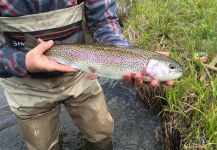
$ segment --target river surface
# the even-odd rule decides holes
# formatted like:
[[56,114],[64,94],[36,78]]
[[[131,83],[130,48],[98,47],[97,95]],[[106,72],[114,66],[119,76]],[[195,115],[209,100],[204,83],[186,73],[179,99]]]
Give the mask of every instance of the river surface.
[[[122,82],[104,79],[100,79],[100,84],[102,85],[105,95],[109,110],[113,117],[115,122],[115,129],[113,137],[113,142],[114,150],[163,150],[164,148],[162,140],[159,135],[155,132],[157,127],[160,126],[161,122],[160,118],[159,118],[148,111],[144,105],[136,98],[135,90],[132,88],[127,86]],[[19,129],[16,123],[16,120],[14,116],[11,112],[8,107],[3,93],[3,90],[0,86],[0,150],[26,150],[27,148],[24,141]],[[61,132],[60,134],[63,147],[63,150],[84,150],[85,141],[83,136],[81,135],[79,131],[73,124],[64,107],[63,107],[60,115],[61,125]]]

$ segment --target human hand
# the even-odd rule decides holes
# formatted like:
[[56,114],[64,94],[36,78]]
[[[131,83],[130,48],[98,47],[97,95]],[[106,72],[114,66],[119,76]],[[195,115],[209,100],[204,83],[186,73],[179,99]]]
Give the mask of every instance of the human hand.
[[[142,87],[144,83],[143,80],[143,76],[145,76],[148,74],[144,73],[133,73],[127,72],[124,76],[125,81],[129,84],[131,85],[133,84],[137,87]],[[155,88],[159,86],[159,81],[150,76],[150,77],[152,80],[149,85],[151,88]],[[171,86],[173,85],[173,81],[171,80],[169,80],[165,82],[166,85]],[[160,52],[158,53],[162,54],[166,56],[169,56],[169,53],[167,52]]]
[[40,44],[36,47],[29,51],[26,55],[26,57],[25,62],[27,71],[31,73],[42,72],[51,72],[55,71],[64,72],[70,72],[74,73],[78,71],[77,70],[65,65],[60,64],[54,60],[50,59],[45,55],[44,54],[48,49],[52,47],[54,43],[52,40],[45,42],[39,39]]

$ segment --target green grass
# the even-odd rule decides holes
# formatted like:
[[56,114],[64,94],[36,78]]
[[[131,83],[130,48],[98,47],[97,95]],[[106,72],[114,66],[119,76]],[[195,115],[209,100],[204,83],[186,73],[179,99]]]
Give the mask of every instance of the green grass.
[[[195,149],[192,147],[197,146],[207,149],[217,149],[217,73],[210,70],[206,70],[203,66],[194,60],[194,53],[197,51],[205,51],[211,56],[217,53],[217,0],[136,0],[128,18],[124,23],[124,33],[131,43],[133,45],[155,51],[169,51],[172,58],[173,58],[185,65],[185,75],[178,80],[176,80],[173,88],[167,88],[166,93],[166,98],[168,103],[163,112],[170,112],[176,117],[173,121],[175,128],[180,131],[182,138],[182,149]],[[203,74],[205,74],[206,78],[202,79]],[[211,58],[207,61],[211,61]]]

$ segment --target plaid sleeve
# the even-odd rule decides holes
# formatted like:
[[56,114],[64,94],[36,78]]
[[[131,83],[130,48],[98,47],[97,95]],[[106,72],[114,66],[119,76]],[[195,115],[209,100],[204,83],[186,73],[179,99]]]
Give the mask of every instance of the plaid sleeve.
[[128,42],[124,36],[121,30],[116,13],[116,4],[115,0],[86,0],[85,3],[85,16],[87,20],[88,29],[96,43],[103,43],[115,45],[120,46],[129,46]]
[[11,76],[23,77],[27,76],[27,71],[25,65],[25,55],[27,55],[23,52],[17,51],[17,50],[12,48],[5,45],[4,45],[0,47],[0,77],[13,77]]

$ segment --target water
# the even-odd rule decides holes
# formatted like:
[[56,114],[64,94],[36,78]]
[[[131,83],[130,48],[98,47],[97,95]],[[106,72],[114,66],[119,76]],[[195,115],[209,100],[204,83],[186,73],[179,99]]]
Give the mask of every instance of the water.
[[[155,129],[161,124],[160,119],[156,116],[150,113],[140,101],[136,98],[134,89],[127,87],[121,82],[111,80],[101,79],[100,82],[104,90],[105,95],[109,110],[113,117],[115,122],[115,129],[113,139],[114,150],[163,150],[163,143],[161,138],[155,133]],[[14,115],[12,115],[9,109],[6,105],[5,98],[2,93],[2,89],[0,87],[0,105],[1,109],[0,110],[0,150],[25,150],[27,149],[24,141],[16,122]],[[84,138],[79,131],[73,124],[64,107],[63,107],[60,115],[61,125],[61,142],[64,150],[80,150],[84,149],[85,142]]]

